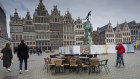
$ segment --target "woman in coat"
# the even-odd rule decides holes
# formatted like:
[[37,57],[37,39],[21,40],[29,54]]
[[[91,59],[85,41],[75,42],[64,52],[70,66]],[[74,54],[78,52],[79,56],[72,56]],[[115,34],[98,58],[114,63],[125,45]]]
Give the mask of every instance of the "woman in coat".
[[9,71],[11,71],[10,68],[12,60],[13,57],[11,48],[9,43],[7,43],[5,47],[6,48],[3,48],[1,52],[3,55],[3,67],[6,67],[7,71],[11,72]]

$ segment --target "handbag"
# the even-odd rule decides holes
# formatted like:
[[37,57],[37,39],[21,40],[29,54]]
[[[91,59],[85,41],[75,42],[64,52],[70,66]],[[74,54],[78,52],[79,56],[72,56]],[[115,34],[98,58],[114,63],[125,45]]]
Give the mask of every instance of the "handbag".
[[0,59],[3,60],[3,56],[1,56]]

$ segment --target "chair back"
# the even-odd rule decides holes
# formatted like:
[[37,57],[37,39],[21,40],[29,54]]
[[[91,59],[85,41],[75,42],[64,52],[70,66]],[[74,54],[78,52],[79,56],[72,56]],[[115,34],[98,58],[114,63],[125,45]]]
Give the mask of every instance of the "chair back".
[[108,59],[105,60],[105,65],[107,65],[108,61]]
[[59,59],[63,58],[61,56],[57,56],[58,60]]
[[82,61],[81,60],[77,60],[77,64],[80,66],[82,66]]
[[45,65],[46,64],[48,64],[47,59],[48,58],[44,58]]
[[94,56],[92,54],[88,54],[87,57],[92,58]]
[[51,58],[51,64],[55,64],[55,59],[57,58]]
[[84,57],[88,56],[86,54],[81,54],[80,56]]
[[75,66],[76,64],[76,60],[70,60],[70,66]]
[[107,65],[108,61],[108,59],[100,61],[100,64],[103,65]]
[[97,54],[93,54],[95,55],[93,56],[97,58]]
[[79,56],[79,54],[74,54],[74,56]]
[[62,64],[62,60],[55,60],[55,65],[57,66],[61,66]]
[[90,66],[98,66],[99,64],[98,60],[90,60]]

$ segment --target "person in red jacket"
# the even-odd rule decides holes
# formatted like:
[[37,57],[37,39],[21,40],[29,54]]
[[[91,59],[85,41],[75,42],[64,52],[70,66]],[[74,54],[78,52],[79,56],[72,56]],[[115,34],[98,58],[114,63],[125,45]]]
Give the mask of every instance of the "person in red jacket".
[[125,53],[125,49],[123,45],[119,42],[115,49],[117,50],[117,55],[116,68],[118,66],[119,58],[120,56],[122,61],[123,66],[125,66],[123,58],[123,53]]

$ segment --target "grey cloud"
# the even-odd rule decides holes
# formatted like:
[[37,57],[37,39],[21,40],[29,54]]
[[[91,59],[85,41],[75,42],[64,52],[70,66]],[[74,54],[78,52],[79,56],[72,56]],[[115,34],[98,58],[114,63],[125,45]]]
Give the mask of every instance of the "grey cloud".
[[[85,18],[89,10],[92,10],[92,17],[91,15],[90,20],[93,26],[93,28],[95,31],[97,27],[101,27],[107,24],[110,19],[111,22],[113,27],[115,27],[117,23],[117,20],[120,23],[124,22],[125,19],[127,19],[127,22],[134,20],[136,20],[136,22],[140,22],[139,13],[140,15],[140,4],[139,6],[140,0],[43,0],[43,2],[45,6],[49,13],[49,15],[52,9],[53,9],[53,5],[57,5],[59,10],[60,10],[62,16],[63,15],[64,15],[68,7],[70,11],[72,14],[72,16],[75,20],[79,15],[81,18]],[[39,0],[0,0],[0,4],[1,2],[3,4],[5,9],[6,9],[7,15],[13,15],[14,11],[14,8],[17,8],[19,13],[20,16],[21,14],[21,17],[25,17],[26,13],[26,11],[27,7],[30,11],[31,16],[33,16],[33,14],[39,2]],[[7,23],[9,20],[9,16],[6,17],[8,17]],[[22,9],[23,6],[26,9]]]

